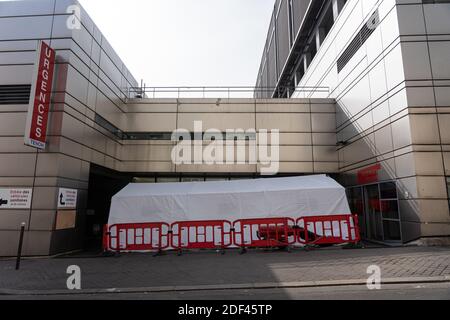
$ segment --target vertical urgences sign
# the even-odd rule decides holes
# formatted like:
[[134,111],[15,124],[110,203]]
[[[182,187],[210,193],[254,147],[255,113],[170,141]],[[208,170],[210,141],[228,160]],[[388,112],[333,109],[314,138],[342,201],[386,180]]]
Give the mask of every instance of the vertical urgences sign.
[[30,101],[25,134],[25,144],[42,150],[46,147],[47,130],[49,114],[51,94],[53,81],[56,52],[48,45],[44,41],[40,41],[38,46],[37,55],[37,59],[33,78]]

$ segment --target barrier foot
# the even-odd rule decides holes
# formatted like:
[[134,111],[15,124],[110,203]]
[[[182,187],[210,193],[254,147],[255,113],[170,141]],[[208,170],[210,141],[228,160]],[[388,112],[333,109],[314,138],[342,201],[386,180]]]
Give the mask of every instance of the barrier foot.
[[351,243],[347,244],[341,248],[345,249],[364,249],[365,247],[363,243],[361,242],[357,242],[359,243]]
[[109,251],[110,250],[107,250],[103,251],[101,255],[103,256],[101,257],[113,257],[115,256],[115,252]]
[[245,248],[241,248],[239,254],[242,255],[247,253],[247,249]]
[[163,250],[159,250],[153,254],[153,258],[154,257],[162,256],[164,254]]

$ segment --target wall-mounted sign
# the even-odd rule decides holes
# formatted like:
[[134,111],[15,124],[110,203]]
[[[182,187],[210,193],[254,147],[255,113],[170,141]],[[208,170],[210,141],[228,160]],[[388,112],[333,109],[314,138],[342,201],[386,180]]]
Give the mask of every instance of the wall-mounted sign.
[[358,184],[362,185],[363,184],[367,184],[374,183],[379,181],[378,174],[378,173],[382,168],[380,164],[375,165],[361,170],[357,172],[358,178]]
[[26,145],[43,150],[46,146],[46,141],[50,104],[51,94],[53,81],[55,61],[56,54],[54,50],[48,46],[45,42],[40,41],[38,46],[37,57],[33,79],[28,113],[26,125],[26,129],[24,141]]
[[58,209],[76,209],[77,205],[77,195],[78,191],[74,189],[72,189],[60,188],[58,194],[58,200],[57,198],[58,204]]
[[12,188],[10,189],[0,189],[0,209],[30,209],[31,205],[32,189],[24,189]]

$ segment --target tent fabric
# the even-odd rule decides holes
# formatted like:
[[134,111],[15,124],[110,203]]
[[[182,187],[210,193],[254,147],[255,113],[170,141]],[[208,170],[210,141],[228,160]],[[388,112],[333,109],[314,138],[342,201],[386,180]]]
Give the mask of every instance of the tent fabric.
[[296,219],[301,217],[329,215],[344,215],[351,213],[346,196],[345,189],[334,180],[324,175],[298,177],[227,181],[172,183],[150,184],[133,183],[128,185],[112,198],[109,221],[109,225],[125,223],[143,223],[160,222],[171,223],[183,221],[216,220],[223,220],[234,221],[242,219],[288,217]]

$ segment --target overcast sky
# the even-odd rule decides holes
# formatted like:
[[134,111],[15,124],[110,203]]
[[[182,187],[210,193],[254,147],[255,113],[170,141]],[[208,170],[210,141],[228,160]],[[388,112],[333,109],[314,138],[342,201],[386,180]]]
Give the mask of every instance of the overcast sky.
[[138,80],[143,79],[148,86],[254,86],[275,0],[79,0],[130,70]]

